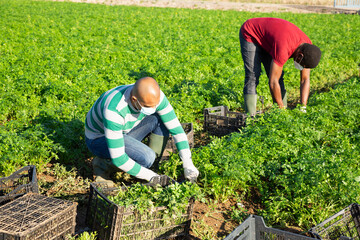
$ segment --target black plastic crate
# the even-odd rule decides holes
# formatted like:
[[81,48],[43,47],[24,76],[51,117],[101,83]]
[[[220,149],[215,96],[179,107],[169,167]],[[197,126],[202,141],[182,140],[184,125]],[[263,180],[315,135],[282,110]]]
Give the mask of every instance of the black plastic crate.
[[50,240],[59,239],[66,239],[66,236],[75,232],[77,203],[75,203],[59,199],[48,197],[38,194],[32,193],[28,193],[1,206],[0,209],[0,240],[41,240],[46,239]]
[[223,136],[231,133],[239,131],[241,128],[245,127],[247,115],[246,113],[236,112],[229,111],[227,106],[216,106],[218,107],[204,108],[204,130],[208,132],[213,135],[219,136]]
[[254,215],[250,215],[246,220],[224,239],[225,240],[276,240],[307,240],[316,239],[307,236],[294,233],[272,228],[266,226],[262,217]]
[[[172,135],[170,135],[166,146],[162,157],[162,160],[164,160],[168,159],[169,155],[177,151],[176,145],[174,139]],[[181,124],[188,139],[190,148],[193,148],[194,146],[194,135],[193,124],[191,123],[181,123]]]
[[33,193],[39,193],[36,171],[36,166],[30,165],[22,168],[7,177],[0,178],[0,205],[4,204],[19,197],[24,195],[24,194],[32,192]]
[[135,210],[131,207],[126,208],[116,204],[107,198],[107,196],[116,194],[119,188],[108,188],[107,185],[96,183],[90,183],[90,192],[86,218],[86,222],[88,226],[92,231],[96,231],[99,239],[105,240],[130,239],[152,240],[155,239],[174,239],[172,238],[186,239],[189,235],[190,226],[193,210],[194,200],[190,198],[189,203],[186,213],[185,213],[175,219],[163,218],[167,211],[167,207],[157,207],[141,213]]
[[310,229],[308,232],[318,239],[328,239],[332,240],[339,239],[345,240],[346,239],[360,239],[360,209],[358,203],[353,203],[339,212],[335,214],[316,226]]
[[[203,112],[204,116],[204,130],[208,132],[212,135],[218,136],[222,136],[227,135],[233,132],[237,132],[246,126],[246,120],[249,115],[244,112],[234,112],[229,110],[227,106],[215,106],[217,107],[205,108]],[[263,111],[257,111],[256,114],[251,116],[252,118],[259,114],[263,113]]]

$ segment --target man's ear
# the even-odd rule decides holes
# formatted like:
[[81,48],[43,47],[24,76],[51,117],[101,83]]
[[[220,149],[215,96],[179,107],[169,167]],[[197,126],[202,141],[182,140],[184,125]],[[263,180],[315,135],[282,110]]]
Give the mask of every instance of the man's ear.
[[299,56],[300,53],[303,54],[302,48],[303,44],[301,44],[295,49],[294,54],[294,59]]
[[300,52],[295,56],[294,60],[298,63],[300,64],[300,63],[303,59],[304,58],[304,54],[301,52]]
[[131,95],[131,100],[133,101],[137,101],[138,100],[136,96],[135,95]]

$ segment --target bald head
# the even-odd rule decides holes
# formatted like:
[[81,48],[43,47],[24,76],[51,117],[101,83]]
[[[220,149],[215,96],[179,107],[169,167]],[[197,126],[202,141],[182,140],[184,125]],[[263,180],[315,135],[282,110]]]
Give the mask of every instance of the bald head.
[[160,98],[160,88],[156,80],[150,77],[145,77],[138,80],[137,80],[132,90],[132,101],[139,101],[142,106],[146,107],[150,107],[154,108],[155,106],[159,104]]

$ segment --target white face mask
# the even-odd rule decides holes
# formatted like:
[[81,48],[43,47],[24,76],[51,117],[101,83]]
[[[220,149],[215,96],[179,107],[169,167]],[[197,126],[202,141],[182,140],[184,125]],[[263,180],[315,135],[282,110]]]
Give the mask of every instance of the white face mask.
[[300,70],[300,71],[304,69],[304,67],[299,64],[299,63],[294,60],[294,65],[296,69]]
[[141,105],[137,99],[137,101],[138,103],[141,108],[140,111],[142,113],[145,115],[151,115],[155,113],[156,112],[156,108],[146,107],[141,106]]

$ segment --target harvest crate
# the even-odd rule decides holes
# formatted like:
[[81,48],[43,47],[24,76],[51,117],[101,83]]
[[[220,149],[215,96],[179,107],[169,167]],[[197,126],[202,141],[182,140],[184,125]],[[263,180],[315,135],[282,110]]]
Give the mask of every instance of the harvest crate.
[[53,239],[65,239],[66,235],[75,233],[76,209],[77,204],[59,199],[48,197],[39,194],[29,193],[21,197],[7,203],[0,207],[0,240],[26,240],[30,239],[34,240]]
[[107,240],[128,239],[139,239],[143,240],[158,239],[167,239],[177,237],[184,237],[188,236],[190,227],[194,201],[190,200],[186,213],[174,219],[162,218],[166,215],[167,207],[157,207],[141,213],[135,210],[131,207],[126,208],[118,205],[109,200],[107,196],[116,194],[118,190],[117,188],[109,188],[105,185],[97,183],[90,183],[90,193],[86,217],[86,223],[92,230],[97,232],[99,239]]
[[[245,112],[235,112],[229,111],[227,106],[216,106],[218,107],[205,108],[203,112],[204,116],[204,130],[208,132],[213,135],[219,136],[223,136],[229,134],[233,132],[238,132],[242,128],[246,126],[246,120],[248,116]],[[263,113],[263,111],[256,111],[256,115]]]
[[[181,124],[187,136],[189,142],[190,148],[193,148],[194,146],[194,137],[193,124],[191,123],[183,123]],[[164,160],[168,158],[171,152],[172,153],[177,151],[177,149],[175,143],[175,142],[172,135],[170,135],[166,146],[163,155],[162,160]]]
[[250,215],[246,220],[223,240],[245,240],[243,239],[252,240],[271,240],[275,239],[288,240],[310,240],[315,238],[308,237],[303,235],[293,233],[277,229],[268,227],[266,226],[262,217],[254,215]]
[[27,193],[31,192],[35,193],[39,193],[37,179],[36,171],[36,167],[32,165],[24,167],[7,177],[0,178],[0,205],[4,204],[18,197],[22,196]]
[[319,239],[360,239],[360,209],[358,204],[354,203],[335,214],[321,223],[314,227],[309,230],[310,234]]
[[239,129],[245,127],[247,115],[246,113],[237,112],[233,112],[229,111],[227,106],[216,106],[218,107],[206,108],[204,110],[204,130],[208,132],[213,135],[219,136],[223,136],[231,133],[239,131]]

